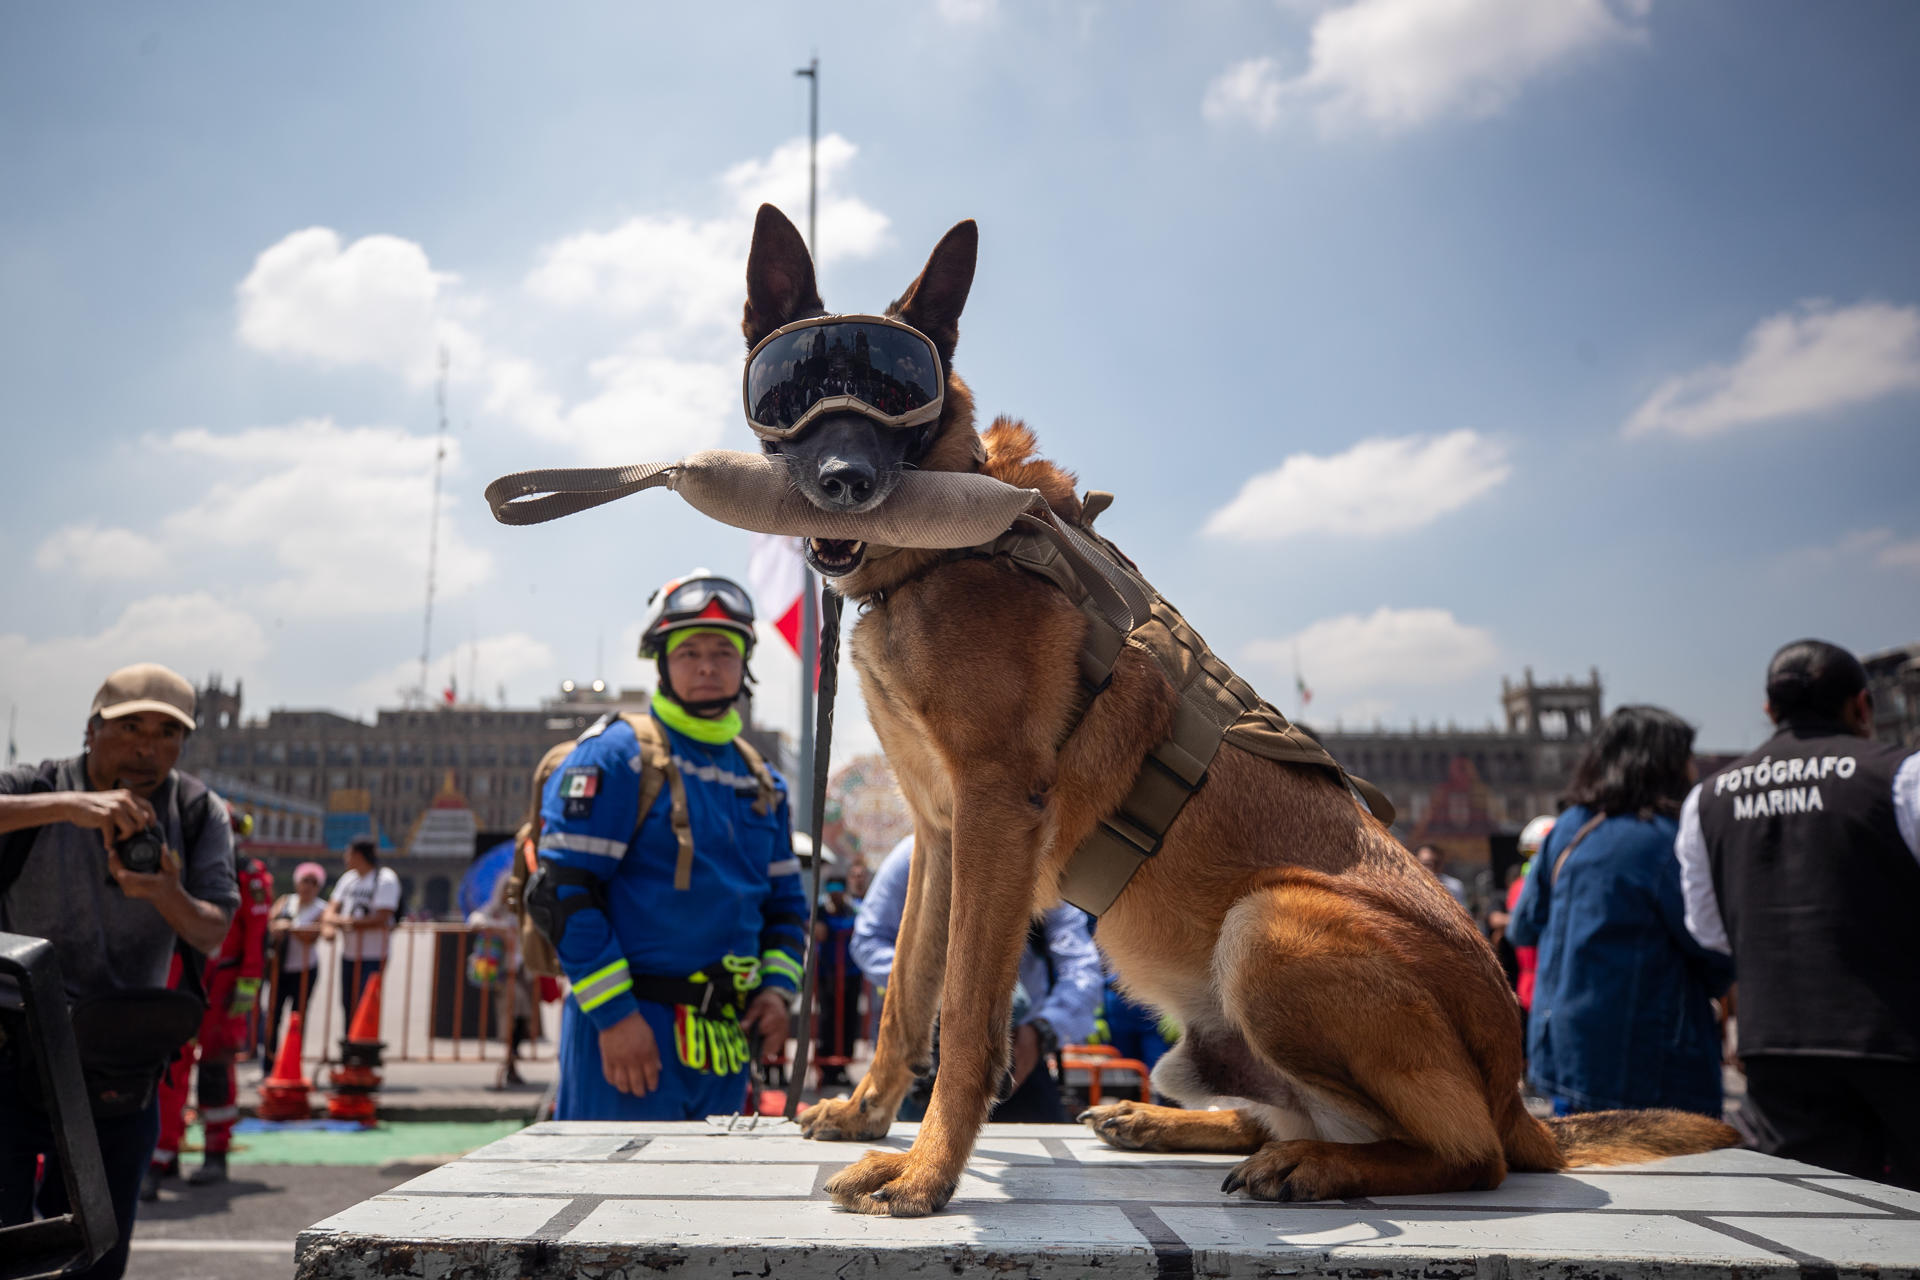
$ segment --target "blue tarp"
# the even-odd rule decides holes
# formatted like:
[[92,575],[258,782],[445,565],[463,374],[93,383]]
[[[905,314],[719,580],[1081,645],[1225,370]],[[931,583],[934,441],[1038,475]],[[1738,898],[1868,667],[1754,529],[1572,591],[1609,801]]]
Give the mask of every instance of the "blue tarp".
[[462,919],[486,906],[498,882],[509,870],[514,850],[513,842],[509,840],[500,843],[477,857],[461,880],[458,892],[458,903]]

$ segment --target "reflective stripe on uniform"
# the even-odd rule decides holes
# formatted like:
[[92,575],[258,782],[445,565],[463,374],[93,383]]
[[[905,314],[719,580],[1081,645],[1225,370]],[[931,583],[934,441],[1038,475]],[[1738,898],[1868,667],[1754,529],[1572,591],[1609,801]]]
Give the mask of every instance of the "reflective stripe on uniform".
[[239,1114],[238,1106],[227,1106],[215,1108],[203,1108],[200,1113],[203,1124],[214,1124],[237,1121]]
[[802,976],[801,966],[783,951],[769,951],[762,954],[761,967],[763,975],[785,977],[797,984]]
[[770,878],[792,874],[799,874],[801,867],[797,858],[788,858],[783,860],[770,863],[767,869],[767,874]]
[[703,782],[716,783],[738,791],[752,789],[757,791],[759,783],[755,777],[739,775],[711,764],[698,763],[679,755],[673,755],[673,764],[684,774],[698,779]]
[[544,850],[559,850],[583,853],[616,859],[622,858],[628,849],[625,841],[570,832],[550,832],[541,837],[540,848]]
[[605,966],[574,985],[573,994],[582,1012],[589,1012],[619,995],[632,989],[633,985],[627,961],[623,958]]

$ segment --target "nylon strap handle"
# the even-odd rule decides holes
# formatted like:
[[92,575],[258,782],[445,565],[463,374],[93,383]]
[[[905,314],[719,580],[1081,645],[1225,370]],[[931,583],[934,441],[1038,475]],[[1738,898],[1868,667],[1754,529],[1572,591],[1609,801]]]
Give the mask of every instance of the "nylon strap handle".
[[511,525],[527,525],[541,523],[605,504],[649,488],[669,486],[679,463],[651,463],[616,467],[590,468],[548,468],[519,472],[500,477],[488,485],[484,495],[497,521]]
[[814,763],[809,831],[813,849],[809,917],[804,964],[797,1005],[795,1066],[790,1078],[785,1115],[788,1120],[797,1119],[800,1097],[806,1083],[812,1036],[812,1009],[817,973],[818,948],[813,940],[820,913],[821,868],[824,861],[823,828],[837,679],[837,666],[842,598],[831,589],[821,592],[821,623]]

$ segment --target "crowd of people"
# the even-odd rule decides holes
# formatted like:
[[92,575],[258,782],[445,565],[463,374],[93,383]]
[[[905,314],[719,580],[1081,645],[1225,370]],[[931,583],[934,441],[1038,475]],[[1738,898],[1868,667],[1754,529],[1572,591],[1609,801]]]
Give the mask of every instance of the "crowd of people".
[[[1656,1106],[1722,1115],[1724,1061],[1744,1068],[1745,1099],[1735,1118],[1758,1149],[1859,1176],[1920,1188],[1920,955],[1902,938],[1920,905],[1920,751],[1872,742],[1873,702],[1859,661],[1830,643],[1800,640],[1774,655],[1764,690],[1775,733],[1752,753],[1702,779],[1696,773],[1692,727],[1661,707],[1624,706],[1605,718],[1576,766],[1558,812],[1527,824],[1519,872],[1483,912],[1487,931],[1510,951],[1530,1087],[1558,1114]],[[859,860],[825,867],[825,900],[811,927],[784,779],[742,737],[739,710],[755,639],[752,603],[737,583],[701,570],[656,592],[639,644],[659,676],[648,712],[606,718],[544,760],[512,870],[470,922],[494,939],[482,974],[517,1049],[534,1024],[534,975],[565,976],[555,1116],[560,1119],[687,1119],[742,1109],[755,1068],[786,1061],[792,1004],[810,957],[820,981],[813,1032],[822,1088],[842,1087],[885,998],[914,847],[909,836],[868,876]],[[235,854],[245,824],[175,763],[196,719],[193,687],[167,668],[145,664],[112,673],[91,704],[80,756],[0,772],[0,928],[50,940],[66,983],[119,1237],[87,1275],[115,1277],[124,1269],[137,1201],[176,1169],[188,1067],[198,1065],[207,1154],[190,1182],[220,1181],[235,1107],[232,1062],[257,1017],[267,1051],[319,981],[323,940],[334,940],[343,1020],[385,964],[402,887],[372,838],[354,839],[330,891],[321,865],[303,862],[277,900],[263,865]],[[995,1119],[1064,1122],[1062,1047],[1104,1039],[1151,1067],[1180,1031],[1116,990],[1103,968],[1093,919],[1063,904],[1034,921],[1010,1006],[1011,1063]],[[9,1023],[0,1037],[0,1226],[66,1212],[66,1181],[26,1035]],[[1434,846],[1413,854],[1466,910],[1469,894]],[[937,1067],[932,1072],[902,1114],[924,1107]]]

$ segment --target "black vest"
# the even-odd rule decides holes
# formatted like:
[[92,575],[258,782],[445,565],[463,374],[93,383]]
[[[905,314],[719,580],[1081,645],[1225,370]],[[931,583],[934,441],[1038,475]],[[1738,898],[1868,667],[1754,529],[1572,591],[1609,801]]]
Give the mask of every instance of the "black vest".
[[1714,885],[1737,967],[1740,1054],[1812,1054],[1920,1060],[1920,950],[1913,933],[1920,924],[1920,864],[1899,835],[1893,804],[1893,776],[1912,749],[1891,747],[1849,734],[1837,723],[1786,726],[1755,752],[1701,782],[1699,810]]

